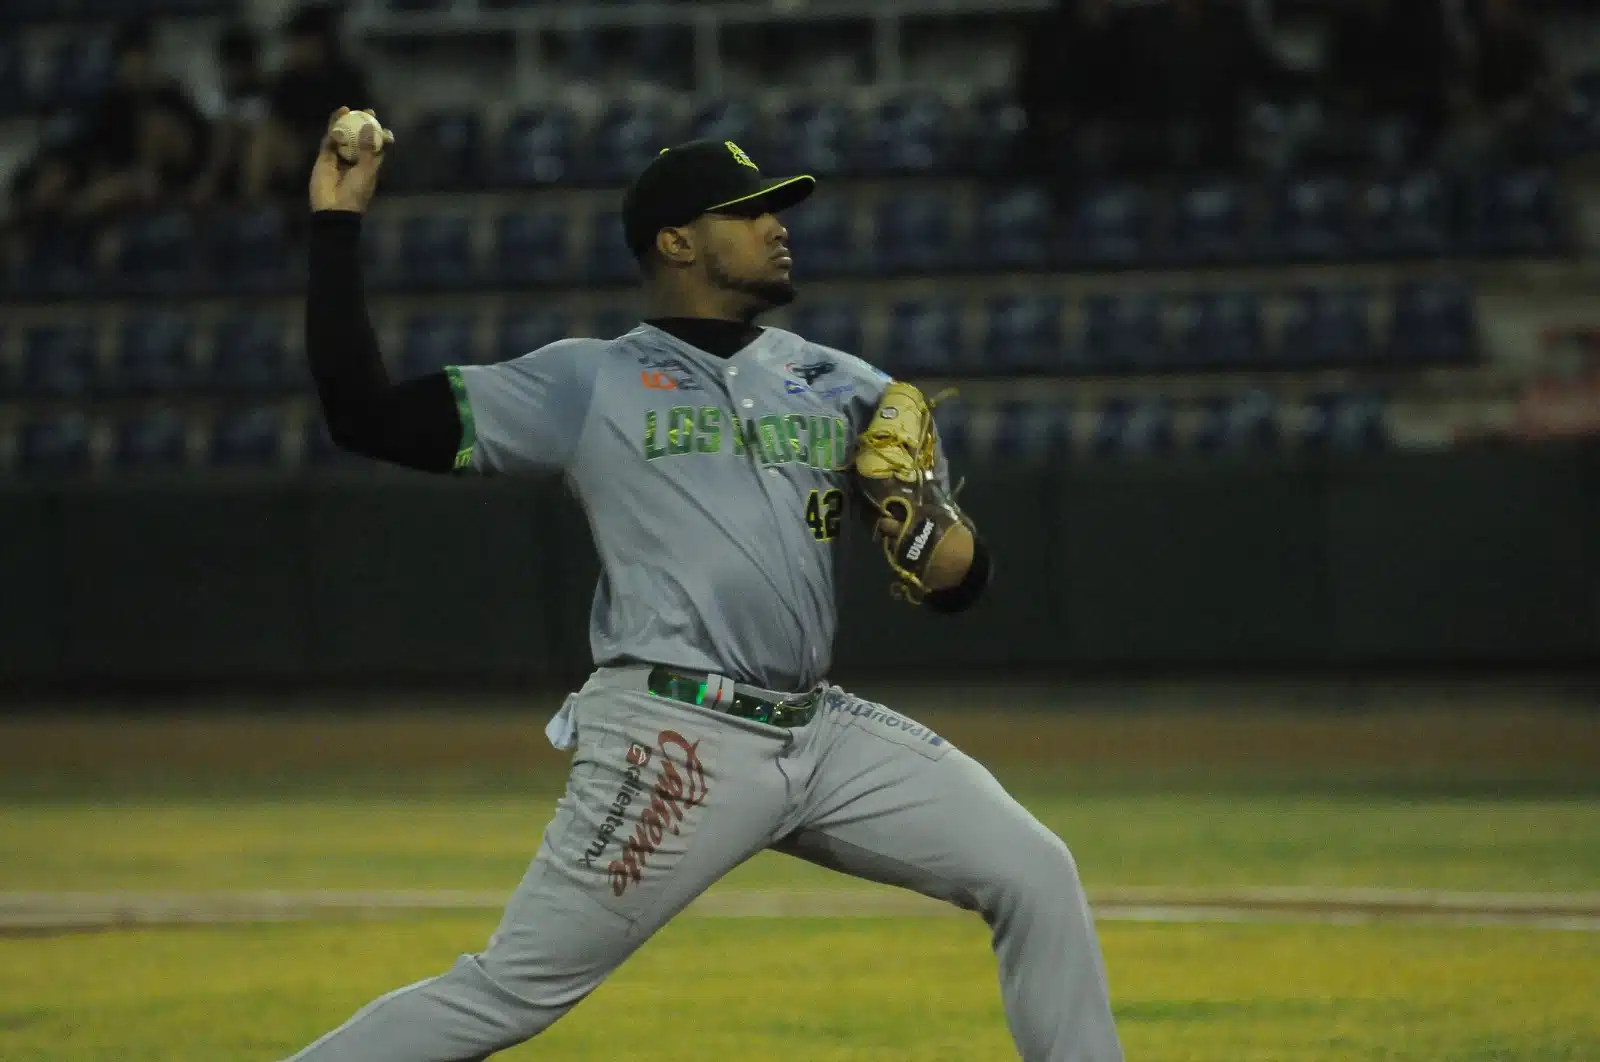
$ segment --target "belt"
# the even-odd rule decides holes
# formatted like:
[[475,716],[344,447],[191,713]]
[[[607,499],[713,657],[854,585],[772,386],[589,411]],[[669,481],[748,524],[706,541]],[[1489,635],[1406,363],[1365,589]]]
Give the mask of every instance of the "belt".
[[733,683],[718,676],[680,672],[658,665],[649,670],[647,690],[653,694],[721,712],[728,715],[782,728],[804,727],[813,719],[821,689],[790,698],[770,699],[747,692],[740,692]]

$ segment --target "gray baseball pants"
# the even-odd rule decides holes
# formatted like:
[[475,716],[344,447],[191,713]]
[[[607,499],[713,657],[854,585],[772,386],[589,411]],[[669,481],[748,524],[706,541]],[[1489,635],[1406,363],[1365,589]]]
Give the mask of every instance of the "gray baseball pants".
[[1111,1062],[1122,1059],[1098,939],[1073,858],[1064,843],[1019,805],[982,766],[913,720],[830,686],[810,724],[788,731],[652,695],[646,691],[646,667],[600,668],[572,700],[578,740],[567,787],[536,855],[484,951],[462,956],[448,972],[381,997],[289,1062],[475,1062],[538,1035],[584,998],[655,932],[728,871],[768,847],[859,877],[899,886],[978,912],[990,926],[1009,1028],[1024,1062]]

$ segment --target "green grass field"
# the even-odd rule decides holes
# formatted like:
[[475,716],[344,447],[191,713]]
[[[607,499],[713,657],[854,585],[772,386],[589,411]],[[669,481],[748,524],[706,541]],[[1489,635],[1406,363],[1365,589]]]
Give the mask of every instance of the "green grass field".
[[[1072,845],[1092,894],[1133,887],[1211,889],[1278,886],[1587,894],[1600,914],[1600,785],[1592,717],[1523,721],[1455,719],[1445,739],[1427,742],[1428,724],[1398,719],[1380,741],[1369,721],[1260,721],[1246,756],[1231,721],[970,721],[940,728],[987,758],[1023,801]],[[114,724],[67,721],[0,724],[0,915],[5,895],[132,892],[203,895],[228,890],[510,890],[534,850],[560,782],[559,760],[504,724],[471,719]],[[1600,1060],[1600,934],[1524,927],[1370,922],[1325,925],[1306,920],[1242,924],[1103,922],[1102,936],[1127,1057],[1160,1062],[1419,1060],[1577,1062]],[[692,913],[670,926],[550,1033],[502,1058],[574,1060],[997,1060],[1017,1057],[1006,1035],[984,926],[971,916],[721,918]],[[483,944],[496,923],[493,909],[295,923],[166,927],[67,933],[0,931],[0,1059],[10,1062],[274,1062],[378,994],[436,971]],[[804,891],[835,897],[841,913],[859,896],[886,893],[778,856],[760,856],[717,887],[728,894]],[[1515,726],[1542,736],[1508,747]],[[1420,764],[1411,740],[1437,753]]]

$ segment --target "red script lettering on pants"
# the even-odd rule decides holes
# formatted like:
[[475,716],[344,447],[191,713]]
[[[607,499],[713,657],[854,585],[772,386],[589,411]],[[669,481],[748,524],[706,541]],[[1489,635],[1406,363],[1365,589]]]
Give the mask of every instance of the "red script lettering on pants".
[[612,891],[617,898],[623,896],[630,886],[641,882],[649,858],[656,850],[667,831],[679,835],[687,812],[704,803],[708,788],[704,767],[698,756],[698,740],[692,743],[677,731],[663,730],[657,736],[660,757],[658,774],[647,806],[643,808],[631,838],[625,844],[621,858],[611,861],[608,868]]

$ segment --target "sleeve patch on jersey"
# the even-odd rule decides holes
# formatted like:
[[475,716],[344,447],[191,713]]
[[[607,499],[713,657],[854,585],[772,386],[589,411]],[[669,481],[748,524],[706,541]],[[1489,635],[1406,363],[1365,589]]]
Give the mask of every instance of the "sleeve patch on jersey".
[[454,365],[445,368],[455,399],[462,432],[461,439],[454,463],[454,468],[457,472],[471,468],[476,441],[475,423],[469,398],[460,369]]

